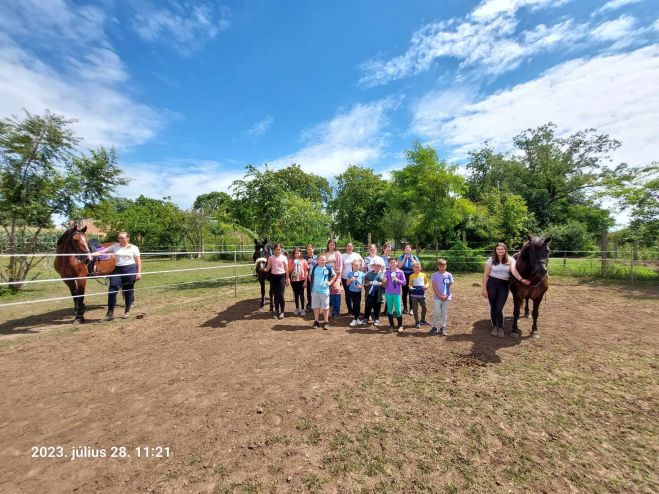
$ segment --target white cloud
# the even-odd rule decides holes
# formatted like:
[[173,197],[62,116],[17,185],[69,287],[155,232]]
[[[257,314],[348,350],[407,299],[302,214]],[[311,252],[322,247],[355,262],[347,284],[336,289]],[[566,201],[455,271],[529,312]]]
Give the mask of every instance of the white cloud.
[[369,86],[384,84],[394,80],[418,74],[429,70],[435,62],[443,58],[451,58],[459,61],[460,69],[477,68],[478,74],[498,75],[516,68],[524,61],[542,52],[563,48],[568,50],[594,43],[614,42],[610,49],[617,49],[635,42],[643,30],[634,30],[637,20],[629,15],[599,24],[593,22],[579,23],[572,19],[565,19],[553,25],[539,24],[520,31],[516,13],[522,7],[543,8],[560,6],[566,1],[560,0],[488,0],[481,3],[477,8],[464,18],[438,22],[425,25],[413,34],[408,48],[405,53],[387,60],[377,59],[367,61],[361,65],[363,74],[359,83]]
[[229,28],[231,21],[231,9],[227,6],[219,5],[219,2],[176,2],[167,7],[160,5],[156,6],[148,3],[143,4],[139,7],[133,25],[134,30],[146,41],[161,41],[171,45],[182,54],[187,54],[197,49],[214,38],[221,32]]
[[596,27],[591,32],[591,36],[596,39],[602,41],[616,41],[625,39],[633,34],[636,23],[636,19],[632,16],[624,15],[616,19],[604,22]]
[[622,141],[623,146],[611,157],[617,161],[624,161],[634,165],[648,164],[659,159],[659,96],[659,45],[655,44],[629,53],[574,60],[556,66],[536,79],[477,100],[469,93],[462,93],[463,100],[472,102],[458,105],[450,112],[433,110],[433,105],[441,107],[441,100],[457,98],[443,93],[431,93],[421,99],[414,110],[413,129],[436,145],[449,146],[454,149],[454,158],[465,158],[468,151],[478,148],[485,141],[489,141],[495,148],[503,151],[511,147],[511,137],[522,131],[552,121],[566,134],[591,127]]
[[269,129],[274,121],[274,119],[271,115],[267,115],[264,119],[258,122],[247,131],[247,134],[251,136],[256,137],[260,136],[266,133]]
[[229,188],[233,181],[243,177],[243,172],[236,170],[227,170],[219,163],[215,161],[206,161],[177,159],[150,163],[130,163],[122,164],[125,174],[132,181],[129,185],[121,188],[117,191],[118,195],[134,199],[141,195],[153,198],[171,197],[173,202],[184,208],[190,208],[198,195],[214,191],[230,192]]
[[0,67],[0,115],[6,116],[12,114],[22,116],[24,108],[31,113],[40,114],[47,110],[78,120],[73,126],[78,136],[83,139],[82,146],[93,147],[100,145],[126,147],[140,144],[152,138],[167,120],[164,113],[136,100],[127,88],[130,75],[109,41],[104,31],[106,15],[96,7],[76,7],[63,0],[38,1],[34,0],[16,1],[10,0],[4,7],[0,21]]
[[295,153],[276,159],[270,163],[275,168],[285,167],[293,163],[299,164],[305,171],[315,173],[328,178],[333,177],[352,164],[364,165],[373,162],[382,155],[386,137],[385,128],[389,121],[387,112],[396,108],[399,103],[395,98],[388,98],[371,103],[355,105],[349,110],[336,116],[330,120],[317,125],[303,135],[303,147]]
[[602,6],[602,7],[595,11],[595,14],[618,9],[625,6],[643,1],[644,0],[611,0]]
[[566,3],[570,0],[483,0],[472,12],[471,17],[480,22],[489,21],[499,16],[504,15],[513,16],[521,7],[531,7],[535,9],[549,7],[555,7]]

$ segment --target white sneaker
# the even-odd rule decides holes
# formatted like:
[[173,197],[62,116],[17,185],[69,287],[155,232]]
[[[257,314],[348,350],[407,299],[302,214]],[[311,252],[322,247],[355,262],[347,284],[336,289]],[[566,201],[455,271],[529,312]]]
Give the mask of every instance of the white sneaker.
[[354,327],[358,325],[358,321],[353,319],[350,323],[349,325],[350,327]]
[[379,319],[376,319],[373,323],[374,326],[379,326],[380,324],[380,323]]
[[306,312],[305,309],[300,309],[299,314],[299,315],[304,316],[306,316]]

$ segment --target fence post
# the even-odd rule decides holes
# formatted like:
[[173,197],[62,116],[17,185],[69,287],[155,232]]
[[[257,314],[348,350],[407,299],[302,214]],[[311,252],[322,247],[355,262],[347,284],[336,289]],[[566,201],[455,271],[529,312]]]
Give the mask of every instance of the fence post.
[[630,273],[631,281],[634,281],[634,267],[638,254],[637,247],[638,249],[638,244],[636,240],[633,243],[630,266]]
[[237,261],[237,252],[238,251],[234,250],[234,267],[233,265],[234,271],[234,297],[237,297],[237,265],[236,267]]
[[608,277],[608,233],[605,229],[602,234],[600,246],[601,252],[601,275],[604,279]]

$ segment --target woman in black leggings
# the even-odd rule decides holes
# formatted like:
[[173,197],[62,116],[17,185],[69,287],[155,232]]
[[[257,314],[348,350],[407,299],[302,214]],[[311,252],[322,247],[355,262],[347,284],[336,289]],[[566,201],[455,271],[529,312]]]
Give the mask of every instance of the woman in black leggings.
[[482,284],[482,295],[489,300],[490,308],[490,318],[492,326],[491,336],[504,337],[505,335],[503,327],[504,323],[503,309],[508,297],[510,276],[512,275],[527,285],[528,281],[521,278],[515,267],[515,259],[508,255],[505,243],[498,243],[494,249],[492,257],[488,259],[484,267],[484,274]]

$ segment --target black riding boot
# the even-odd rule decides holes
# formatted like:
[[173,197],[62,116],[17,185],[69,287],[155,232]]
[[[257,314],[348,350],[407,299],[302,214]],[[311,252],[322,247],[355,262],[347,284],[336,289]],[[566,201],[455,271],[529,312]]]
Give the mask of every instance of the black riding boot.
[[403,325],[403,320],[402,316],[398,317],[397,316],[398,328],[401,328]]
[[112,310],[108,310],[106,314],[105,319],[107,321],[112,321],[114,318],[114,311]]
[[392,314],[388,314],[388,317],[390,329],[394,330],[394,321],[393,316]]

